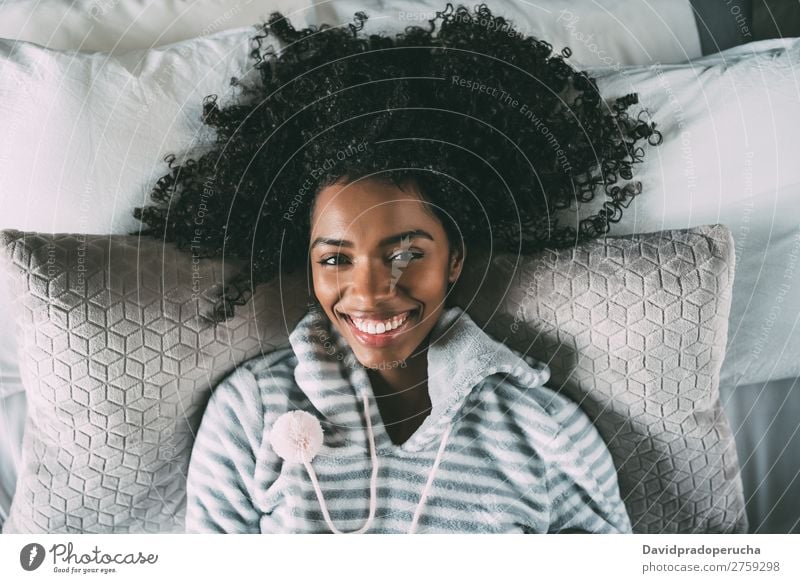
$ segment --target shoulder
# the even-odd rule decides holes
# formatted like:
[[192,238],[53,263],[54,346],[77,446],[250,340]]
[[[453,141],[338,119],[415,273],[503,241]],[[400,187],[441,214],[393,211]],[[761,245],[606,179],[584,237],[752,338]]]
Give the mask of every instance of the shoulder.
[[[506,381],[502,386],[502,390],[510,401],[503,404],[504,415],[512,417],[504,423],[516,428],[514,441],[520,449],[533,449],[546,467],[550,487],[568,474],[570,481],[590,481],[596,478],[606,484],[615,471],[609,450],[591,419],[577,402],[546,386],[524,387]],[[592,474],[581,477],[580,472]]]
[[251,358],[241,363],[237,369],[242,369],[250,373],[257,379],[268,378],[274,373],[293,373],[297,363],[297,359],[292,347],[281,346],[271,351]]
[[282,346],[266,353],[249,358],[241,363],[222,380],[220,384],[240,382],[244,380],[253,379],[257,381],[273,378],[277,375],[293,374],[295,368],[297,364],[297,359],[291,347]]
[[511,376],[499,381],[496,388],[499,397],[504,403],[504,408],[514,419],[516,424],[539,437],[551,442],[562,434],[571,434],[584,430],[591,425],[591,420],[578,404],[568,397],[540,382],[522,383]]
[[211,402],[235,402],[243,407],[256,406],[260,409],[269,401],[274,401],[275,396],[287,396],[288,390],[294,383],[293,375],[297,360],[291,347],[280,347],[270,352],[256,356],[244,361],[220,380],[213,390],[211,397]]

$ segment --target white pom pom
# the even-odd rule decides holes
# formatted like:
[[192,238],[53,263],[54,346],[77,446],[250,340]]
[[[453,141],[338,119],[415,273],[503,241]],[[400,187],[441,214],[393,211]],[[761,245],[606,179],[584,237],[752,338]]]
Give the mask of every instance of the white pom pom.
[[283,459],[289,462],[301,462],[305,460],[310,462],[319,451],[323,442],[323,432],[320,422],[314,415],[302,410],[295,410],[283,414],[274,423],[270,437],[270,443],[274,451]]

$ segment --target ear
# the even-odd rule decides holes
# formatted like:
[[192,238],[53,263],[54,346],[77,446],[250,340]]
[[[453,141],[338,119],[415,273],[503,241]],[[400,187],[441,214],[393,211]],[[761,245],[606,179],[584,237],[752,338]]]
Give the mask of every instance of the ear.
[[466,249],[462,242],[461,248],[450,254],[450,262],[448,276],[448,280],[450,284],[454,284],[459,278],[462,272],[466,255]]
[[311,256],[309,255],[308,259],[309,259],[306,265],[306,272],[307,292],[309,296],[309,300],[312,305],[320,306],[319,302],[316,296],[315,287],[314,289],[313,271],[311,263]]

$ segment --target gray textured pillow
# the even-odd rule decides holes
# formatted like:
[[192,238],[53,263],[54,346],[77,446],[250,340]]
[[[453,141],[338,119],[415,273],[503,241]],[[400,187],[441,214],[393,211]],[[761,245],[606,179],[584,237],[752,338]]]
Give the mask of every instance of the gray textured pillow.
[[[223,277],[221,261],[200,260],[157,241],[124,236],[52,235],[3,231],[0,243],[18,300],[21,369],[29,405],[17,491],[3,532],[177,532],[183,530],[186,473],[194,434],[212,386],[238,363],[286,343],[288,334],[307,308],[308,288],[304,273],[258,287],[248,305],[237,308],[236,318],[215,328],[196,316],[209,311]],[[742,491],[733,441],[717,395],[718,373],[723,358],[734,250],[728,229],[717,226],[590,242],[574,250],[531,257],[496,256],[489,264],[475,254],[455,290],[454,300],[495,337],[550,364],[555,381],[595,419],[619,469],[621,489],[636,532],[721,532],[746,529]],[[611,322],[626,323],[622,333]]]
[[609,448],[618,471],[620,490],[636,533],[747,532],[747,523],[740,472],[733,436],[719,398],[719,372],[724,359],[734,270],[734,246],[730,230],[721,224],[598,240],[567,250],[543,253],[534,257],[496,256],[489,262],[481,256],[468,263],[455,291],[456,300],[487,332],[516,349],[549,363],[552,375],[548,385],[575,400],[594,421]]
[[[284,317],[280,293],[306,299],[305,277],[284,278],[278,283],[259,287],[259,293],[244,307],[237,307],[236,318],[215,327],[197,315],[209,313],[223,277],[221,261],[204,259],[193,263],[191,255],[155,240],[129,236],[51,235],[5,230],[0,235],[0,256],[4,256],[17,301],[20,365],[28,406],[17,488],[3,533],[126,532],[184,532],[185,478],[194,436],[212,387],[238,363],[283,344],[306,307],[299,301],[286,303]],[[296,281],[303,289],[293,289],[290,281]],[[225,281],[231,267],[226,261]]]

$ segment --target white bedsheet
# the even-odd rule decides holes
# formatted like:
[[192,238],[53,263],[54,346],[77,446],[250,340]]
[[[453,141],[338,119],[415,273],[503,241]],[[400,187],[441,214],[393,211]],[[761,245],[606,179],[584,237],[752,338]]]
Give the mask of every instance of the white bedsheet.
[[751,533],[800,533],[800,434],[800,376],[751,385],[735,387],[731,385],[721,387],[721,396],[733,430],[742,474],[748,519]]
[[0,398],[0,528],[7,517],[13,497],[21,454],[21,447],[25,418],[27,407],[24,393],[19,392]]

